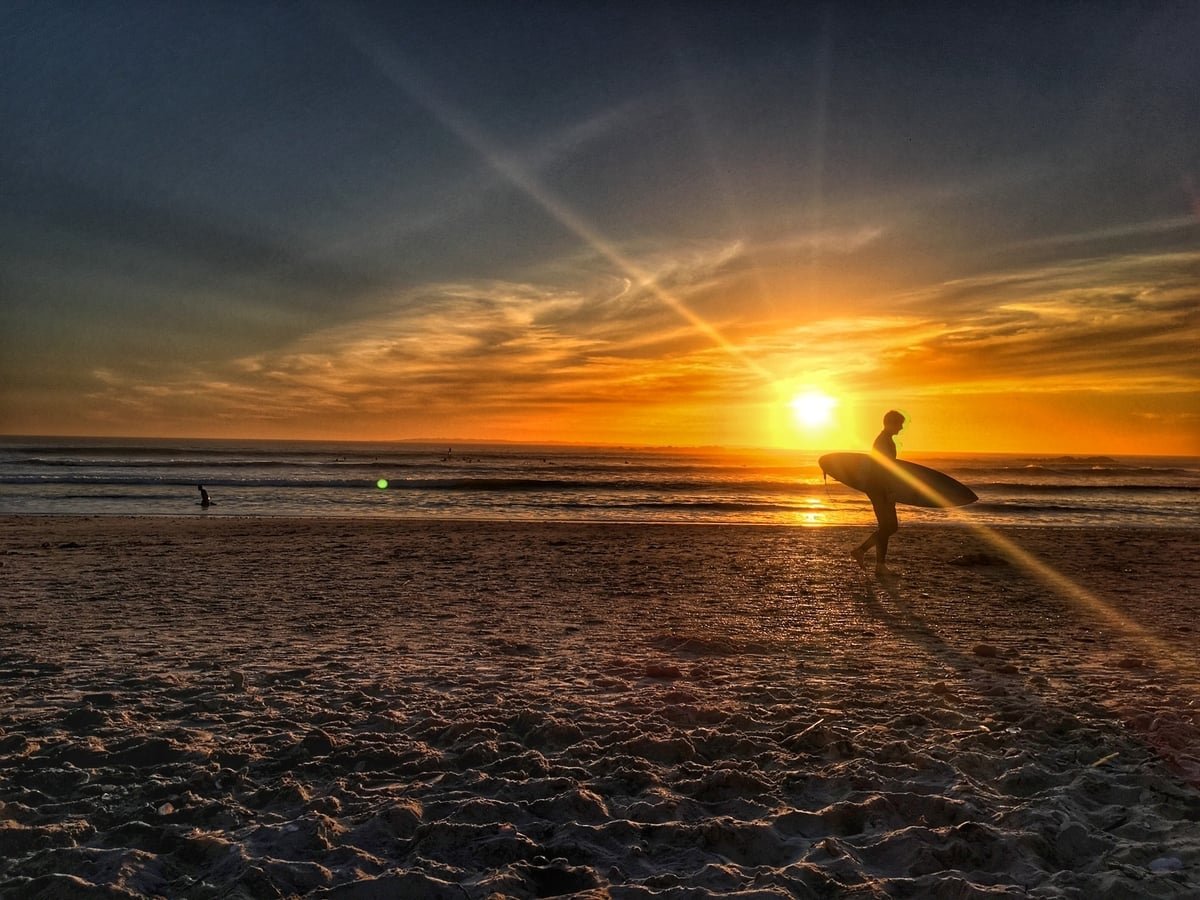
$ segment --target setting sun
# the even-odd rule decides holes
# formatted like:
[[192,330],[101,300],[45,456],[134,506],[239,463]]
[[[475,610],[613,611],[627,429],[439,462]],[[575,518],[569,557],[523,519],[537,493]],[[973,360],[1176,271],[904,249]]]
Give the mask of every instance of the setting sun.
[[810,390],[795,396],[790,403],[796,422],[801,426],[812,429],[828,426],[832,421],[834,408],[839,404],[836,399],[820,391]]

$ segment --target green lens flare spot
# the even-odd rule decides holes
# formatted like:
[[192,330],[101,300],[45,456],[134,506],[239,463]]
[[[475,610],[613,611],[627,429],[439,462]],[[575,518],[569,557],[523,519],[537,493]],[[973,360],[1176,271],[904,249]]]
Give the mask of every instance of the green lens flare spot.
[[377,487],[382,490],[387,489],[389,484],[388,480],[384,478],[379,478],[376,483]]

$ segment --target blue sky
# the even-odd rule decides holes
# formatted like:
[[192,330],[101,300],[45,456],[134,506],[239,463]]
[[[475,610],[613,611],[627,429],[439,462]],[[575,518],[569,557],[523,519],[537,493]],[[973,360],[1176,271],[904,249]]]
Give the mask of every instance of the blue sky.
[[[945,449],[1018,449],[1063,420],[1063,446],[1200,452],[1195,356],[1200,250],[1200,8],[1192,4],[569,4],[536,2],[445,4],[23,3],[0,12],[0,431],[29,432],[395,438],[440,436],[640,442],[789,444],[832,438],[791,432],[776,414],[790,392],[812,384],[843,400],[844,440],[874,426],[880,404],[924,410],[924,440]],[[1032,414],[1027,434],[997,428],[979,409]]]

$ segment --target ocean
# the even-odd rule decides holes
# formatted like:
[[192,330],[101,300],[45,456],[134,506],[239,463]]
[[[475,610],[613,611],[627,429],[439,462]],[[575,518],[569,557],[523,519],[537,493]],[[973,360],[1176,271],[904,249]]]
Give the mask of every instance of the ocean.
[[[475,445],[53,438],[0,438],[0,514],[109,515],[302,516],[778,524],[809,526],[870,523],[873,515],[866,497],[833,481],[824,482],[814,453],[776,450],[597,448],[511,444]],[[1200,458],[905,454],[901,456],[944,471],[975,489],[980,502],[953,512],[901,507],[901,522],[964,520],[990,525],[1057,524],[1076,526],[1200,527]],[[203,484],[214,502],[208,509],[200,507],[198,485]]]

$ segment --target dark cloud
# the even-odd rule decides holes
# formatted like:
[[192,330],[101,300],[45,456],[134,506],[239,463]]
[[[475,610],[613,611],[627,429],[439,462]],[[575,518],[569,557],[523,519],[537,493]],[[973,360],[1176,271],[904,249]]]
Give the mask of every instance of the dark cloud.
[[31,251],[52,264],[63,251],[56,238],[69,238],[74,245],[94,248],[95,257],[89,261],[96,271],[122,265],[131,283],[144,275],[166,281],[156,285],[165,292],[184,294],[199,287],[229,286],[228,302],[270,304],[301,309],[340,306],[363,294],[378,290],[397,276],[323,258],[296,236],[234,220],[229,215],[181,203],[52,176],[0,170],[3,187],[5,230],[13,243],[29,244]]

